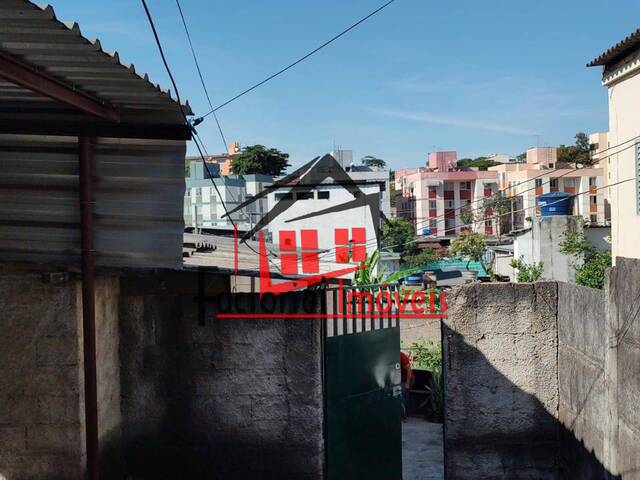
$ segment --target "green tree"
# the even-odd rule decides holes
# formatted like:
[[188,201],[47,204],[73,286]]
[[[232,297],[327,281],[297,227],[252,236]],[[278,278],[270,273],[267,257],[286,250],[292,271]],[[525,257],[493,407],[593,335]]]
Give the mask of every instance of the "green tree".
[[395,208],[396,206],[396,199],[395,178],[395,171],[391,170],[389,174],[389,178],[390,192],[389,191],[390,199],[390,204],[391,208]]
[[246,146],[242,151],[233,161],[231,168],[232,172],[237,175],[261,174],[275,176],[282,175],[290,165],[288,162],[289,154],[281,152],[274,148],[267,148],[261,145]]
[[541,277],[543,272],[543,262],[536,262],[529,264],[522,258],[517,259],[512,259],[509,265],[517,270],[516,274],[516,278],[518,282],[534,282],[538,281]]
[[487,249],[486,244],[486,239],[485,235],[475,232],[462,232],[456,239],[452,241],[449,250],[452,256],[460,257],[467,260],[466,268],[469,269],[469,265],[471,261],[478,261],[482,263],[484,255]]
[[585,133],[579,132],[574,136],[575,144],[570,146],[560,145],[557,151],[557,156],[558,162],[590,165],[593,163],[590,155],[590,145],[588,137]]
[[406,255],[404,263],[407,267],[423,266],[437,259],[438,255],[431,248],[419,249],[416,253]]
[[575,280],[577,284],[592,288],[603,289],[606,270],[611,267],[612,263],[611,252],[599,250],[588,242],[585,235],[582,224],[576,231],[569,230],[564,233],[564,239],[560,244],[560,251],[565,254],[574,258],[572,264],[575,269]]
[[382,233],[382,242],[385,247],[391,247],[391,250],[401,255],[401,263],[405,262],[407,256],[413,254],[416,249],[414,241],[415,237],[415,228],[410,222],[403,218],[399,217],[397,218],[389,219],[383,224]]
[[483,156],[481,156],[473,159],[469,158],[464,158],[457,161],[457,166],[470,167],[474,167],[480,170],[486,170],[490,167],[500,165],[500,163],[489,159]]
[[[510,215],[512,208],[512,204],[513,200],[509,197],[506,196],[504,192],[500,191],[488,197],[484,198],[483,203],[483,208],[487,217],[497,219],[498,229],[498,239],[500,239],[501,235],[510,228],[513,229],[513,225],[510,225],[511,221]],[[490,214],[486,214],[487,210],[489,210]]]
[[369,167],[375,167],[380,168],[382,169],[386,167],[386,161],[382,159],[369,155],[361,158],[362,164],[363,164]]

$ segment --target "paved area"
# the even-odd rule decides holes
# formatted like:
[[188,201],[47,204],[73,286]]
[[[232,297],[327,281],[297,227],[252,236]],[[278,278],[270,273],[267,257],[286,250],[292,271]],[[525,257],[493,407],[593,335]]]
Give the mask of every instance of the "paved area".
[[444,479],[443,466],[443,448],[442,425],[428,422],[420,418],[410,417],[402,425],[402,442],[403,480],[440,480]]

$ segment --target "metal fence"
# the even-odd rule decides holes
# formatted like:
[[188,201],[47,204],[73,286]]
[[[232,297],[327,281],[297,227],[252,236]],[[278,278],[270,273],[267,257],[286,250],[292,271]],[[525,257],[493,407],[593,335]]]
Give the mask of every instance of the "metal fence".
[[327,318],[325,336],[330,337],[351,334],[399,326],[399,311],[396,303],[393,299],[395,294],[400,294],[399,287],[396,283],[391,285],[345,286],[328,289],[326,293],[326,308]]

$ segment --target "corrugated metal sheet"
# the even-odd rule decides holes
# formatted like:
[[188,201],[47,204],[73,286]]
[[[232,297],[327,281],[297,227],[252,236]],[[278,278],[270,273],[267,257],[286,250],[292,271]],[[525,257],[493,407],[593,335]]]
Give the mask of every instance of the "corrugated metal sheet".
[[[185,141],[113,139],[100,138],[96,146],[95,192],[96,260],[98,266],[125,267],[182,268],[184,171]],[[78,170],[79,172],[77,138],[32,136],[0,135],[0,259],[65,265],[79,264],[80,250]]]
[[[155,123],[178,125],[184,123],[178,105],[172,98],[169,91],[165,91],[150,82],[146,74],[138,74],[134,66],[121,63],[118,52],[105,52],[99,39],[91,40],[83,37],[77,23],[58,21],[52,6],[39,6],[27,0],[1,0],[0,5],[0,49],[37,67],[76,89],[89,93],[111,104],[120,111],[123,123],[143,123],[152,118]],[[8,82],[0,82],[0,119],[30,119],[29,115],[37,111],[59,115],[63,118],[74,119],[86,117],[51,99]],[[189,105],[184,104],[185,113],[192,114]]]

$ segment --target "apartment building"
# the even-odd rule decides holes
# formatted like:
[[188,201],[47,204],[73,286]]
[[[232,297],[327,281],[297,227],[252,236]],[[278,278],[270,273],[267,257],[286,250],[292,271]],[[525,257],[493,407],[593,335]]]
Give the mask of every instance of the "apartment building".
[[514,228],[527,226],[524,220],[528,217],[533,217],[539,213],[536,200],[538,196],[547,193],[560,191],[572,194],[580,194],[574,198],[574,215],[579,215],[592,225],[605,225],[607,221],[605,213],[605,200],[603,168],[599,166],[583,168],[578,168],[573,164],[557,164],[557,147],[535,147],[527,150],[526,163],[506,164],[488,168],[498,175],[499,187],[509,197],[517,197],[517,213]]
[[640,249],[637,242],[640,234],[640,118],[638,107],[640,103],[640,28],[590,62],[587,67],[602,66],[602,84],[607,87],[609,106],[609,129],[607,143],[609,150],[598,158],[606,158],[607,174],[608,196],[611,204],[612,254],[615,263],[615,257],[640,258]]
[[[205,156],[205,160],[211,169],[213,167],[217,169],[221,175],[225,176],[232,175],[231,167],[235,158],[241,151],[241,147],[238,141],[232,141],[227,143],[227,152],[225,153]],[[186,158],[187,165],[194,161],[200,161],[202,160],[200,156],[191,156]]]
[[[434,152],[429,154],[426,168],[396,170],[395,184],[397,216],[405,218],[415,225],[417,234],[435,236],[454,236],[465,230],[479,231],[488,235],[497,234],[497,224],[491,211],[482,212],[482,200],[497,191],[497,173],[488,171],[480,171],[474,168],[458,167],[456,152]],[[476,222],[466,226],[461,215],[466,206],[476,212]]]
[[[273,177],[264,175],[226,176],[218,176],[219,170],[217,164],[209,165],[207,170],[201,161],[194,160],[189,163],[189,177],[185,178],[184,215],[185,227],[201,228],[231,229],[232,225],[229,219],[225,216],[225,208],[230,211],[249,198],[256,195],[273,182]],[[239,230],[244,231],[250,230],[253,224],[267,212],[267,199],[260,199],[250,204],[247,208],[231,214],[232,218]]]

